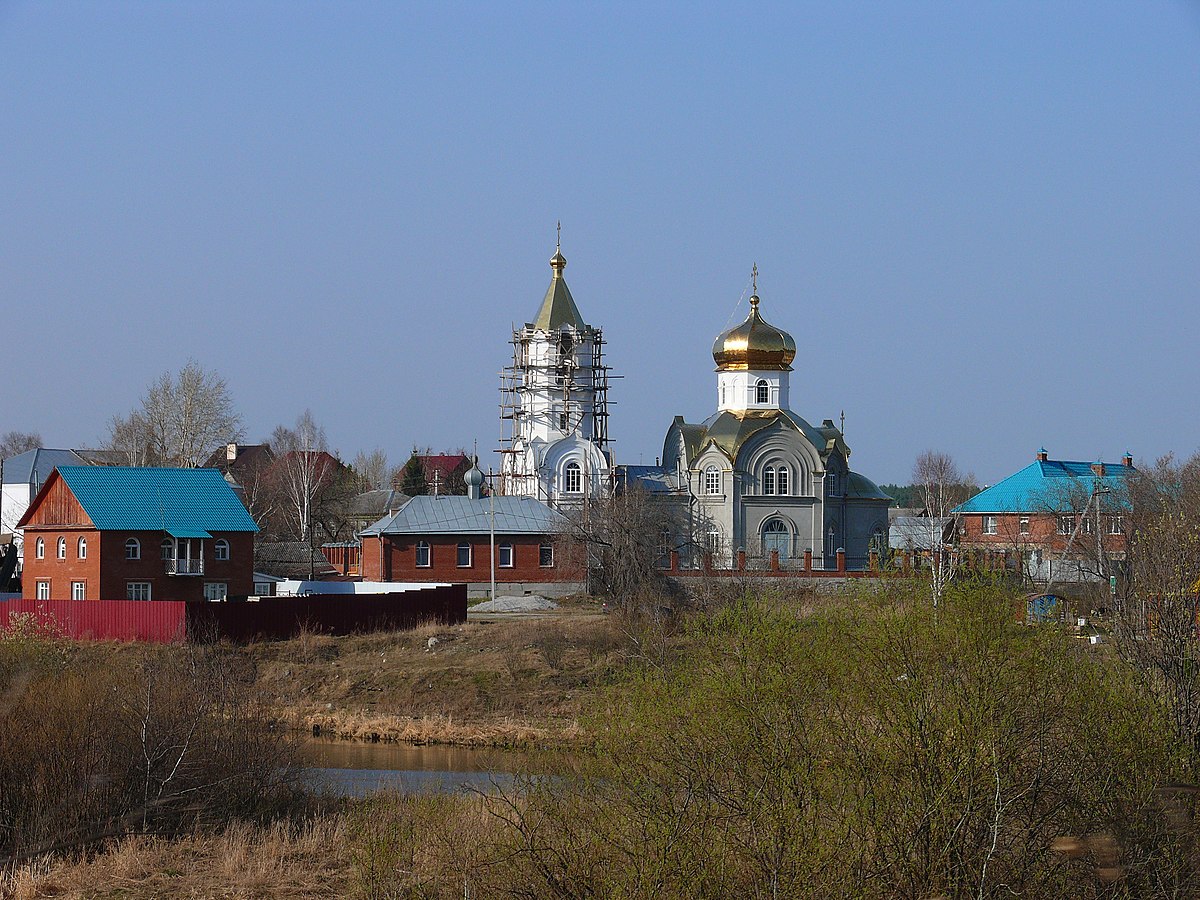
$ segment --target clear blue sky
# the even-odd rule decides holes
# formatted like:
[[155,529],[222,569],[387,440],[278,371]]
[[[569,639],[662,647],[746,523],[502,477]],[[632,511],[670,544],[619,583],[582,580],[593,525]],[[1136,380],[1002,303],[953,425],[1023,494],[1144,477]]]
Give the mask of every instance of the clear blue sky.
[[113,413],[128,412],[153,377],[194,357],[227,378],[252,440],[310,407],[343,455],[381,446],[399,463],[413,445],[496,447],[498,381],[511,325],[532,317],[548,282],[556,219],[562,219],[568,282],[586,319],[604,327],[617,374],[612,423],[618,462],[653,462],[674,414],[698,422],[715,408],[712,338],[744,313],[751,263],[758,261],[764,316],[793,333],[799,346],[791,405],[811,422],[845,413],[853,467],[879,482],[906,481],[919,451],[944,449],[986,483],[1024,466],[1043,443],[1054,457],[1092,459],[1194,452],[1200,445],[1200,313],[1200,6],[1182,2],[786,4],[698,9],[692,4],[604,4],[0,3],[0,286],[4,371],[0,429],[39,430],[51,446],[96,445]]

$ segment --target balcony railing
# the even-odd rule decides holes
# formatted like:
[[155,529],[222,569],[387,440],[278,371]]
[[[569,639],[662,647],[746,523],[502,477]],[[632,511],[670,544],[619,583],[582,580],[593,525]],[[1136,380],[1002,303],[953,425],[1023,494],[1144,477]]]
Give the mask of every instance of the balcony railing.
[[204,573],[204,559],[184,559],[169,559],[165,561],[166,574],[170,575],[193,576],[202,576]]

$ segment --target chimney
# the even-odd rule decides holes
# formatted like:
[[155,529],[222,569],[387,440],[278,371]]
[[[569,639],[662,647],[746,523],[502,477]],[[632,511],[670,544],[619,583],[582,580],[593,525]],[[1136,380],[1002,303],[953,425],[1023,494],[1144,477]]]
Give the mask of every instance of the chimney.
[[1133,459],[1132,455],[1128,452],[1122,457],[1122,465],[1128,468],[1133,468]]
[[232,462],[236,460],[238,453],[238,443],[228,443],[226,446],[226,459],[228,462]]
[[1098,461],[1091,464],[1091,469],[1094,474],[1099,477],[1105,476],[1105,466],[1102,461]]
[[1037,461],[1042,462],[1048,461],[1048,454],[1044,446],[1037,451],[1036,457]]

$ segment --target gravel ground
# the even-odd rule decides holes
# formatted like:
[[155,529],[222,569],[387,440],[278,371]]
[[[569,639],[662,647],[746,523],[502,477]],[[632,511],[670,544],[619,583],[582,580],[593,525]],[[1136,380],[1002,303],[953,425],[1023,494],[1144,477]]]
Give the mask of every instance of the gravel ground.
[[491,613],[512,612],[533,612],[557,609],[558,605],[553,601],[538,595],[525,595],[523,596],[499,596],[493,600],[484,602],[469,608],[471,612]]

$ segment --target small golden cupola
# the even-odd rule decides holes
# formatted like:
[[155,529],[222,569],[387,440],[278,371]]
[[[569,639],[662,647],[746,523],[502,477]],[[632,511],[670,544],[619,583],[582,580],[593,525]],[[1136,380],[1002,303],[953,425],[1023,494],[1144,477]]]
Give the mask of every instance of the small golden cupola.
[[796,343],[790,334],[766,322],[759,313],[760,300],[756,287],[757,270],[756,265],[753,271],[753,293],[750,299],[750,312],[745,321],[721,334],[714,343],[712,352],[718,371],[772,370],[791,371],[791,364],[796,354]]

